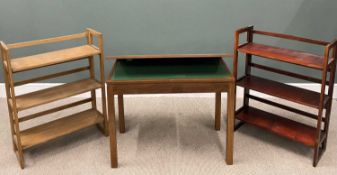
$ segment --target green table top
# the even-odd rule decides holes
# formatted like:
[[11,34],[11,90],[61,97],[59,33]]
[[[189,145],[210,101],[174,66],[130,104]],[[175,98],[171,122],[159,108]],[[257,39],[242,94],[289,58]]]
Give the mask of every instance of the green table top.
[[207,78],[225,78],[230,76],[231,74],[226,65],[222,62],[221,58],[176,58],[172,59],[144,59],[122,60],[116,60],[116,63],[114,72],[112,75],[111,80],[146,80],[169,79],[184,79]]

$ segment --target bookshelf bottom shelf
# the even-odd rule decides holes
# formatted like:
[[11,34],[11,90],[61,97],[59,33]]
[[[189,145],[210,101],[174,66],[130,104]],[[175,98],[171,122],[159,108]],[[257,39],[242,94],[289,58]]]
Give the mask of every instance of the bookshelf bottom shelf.
[[23,149],[26,149],[36,145],[38,145],[72,133],[88,127],[99,123],[103,121],[103,117],[99,111],[91,109],[73,115],[55,120],[35,127],[27,129],[28,130],[21,131],[21,141]]
[[[271,132],[289,139],[302,143],[311,147],[315,147],[315,140],[316,128],[311,126],[288,119],[276,115],[253,107],[247,107],[236,114],[236,119],[241,121],[261,128],[267,130],[271,131]],[[325,139],[324,132],[321,138]]]

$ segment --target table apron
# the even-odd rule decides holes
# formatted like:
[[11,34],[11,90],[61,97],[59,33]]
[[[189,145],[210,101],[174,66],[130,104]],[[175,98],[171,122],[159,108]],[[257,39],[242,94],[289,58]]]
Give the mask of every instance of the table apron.
[[107,84],[108,89],[108,93],[119,94],[144,94],[165,93],[198,93],[219,92],[227,92],[230,85],[234,84],[234,82],[225,82],[223,83],[167,83],[157,84],[159,83],[151,84]]

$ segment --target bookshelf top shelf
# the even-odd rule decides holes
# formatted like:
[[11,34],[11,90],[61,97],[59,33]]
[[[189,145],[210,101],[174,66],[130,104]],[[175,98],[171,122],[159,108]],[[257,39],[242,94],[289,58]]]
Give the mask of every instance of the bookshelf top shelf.
[[17,58],[11,60],[12,71],[15,72],[19,72],[32,69],[58,64],[62,63],[76,60],[87,57],[96,55],[100,53],[100,50],[96,47],[92,45],[82,45],[84,46],[80,46],[66,49],[49,52],[40,54]]
[[[238,50],[243,53],[251,54],[257,56],[263,57],[285,62],[315,69],[322,70],[324,66],[324,57],[310,53],[288,49],[256,43],[248,43],[239,47]],[[331,57],[328,62],[328,66],[333,60]]]

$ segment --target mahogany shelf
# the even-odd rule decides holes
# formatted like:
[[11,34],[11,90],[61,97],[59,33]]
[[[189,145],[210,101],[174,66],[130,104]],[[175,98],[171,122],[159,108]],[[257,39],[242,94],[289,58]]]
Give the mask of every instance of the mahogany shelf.
[[[296,87],[275,81],[262,78],[255,76],[250,75],[244,77],[238,81],[237,80],[237,85],[246,88],[260,92],[266,94],[274,96],[279,98],[286,99],[290,101],[315,108],[319,108],[320,93],[313,91],[301,88]],[[325,105],[327,102],[328,96],[326,96]]]
[[240,111],[236,116],[236,118],[244,122],[254,125],[272,132],[276,134],[287,138],[304,144],[313,147],[315,144],[315,137],[316,127],[308,126],[304,124],[282,117],[276,115],[253,107],[248,107]]
[[[242,120],[236,127],[237,130],[245,123],[251,124],[284,137],[312,147],[314,151],[313,158],[313,167],[317,166],[318,162],[326,149],[327,145],[327,136],[331,112],[332,98],[335,78],[337,54],[337,40],[330,43],[328,42],[310,39],[291,35],[254,30],[253,26],[238,29],[235,34],[234,61],[234,71],[238,86],[244,87],[243,105],[236,113],[236,119]],[[276,38],[295,41],[314,45],[324,47],[324,53],[320,55],[295,50],[257,43],[254,35],[262,35],[265,37]],[[252,75],[252,69],[256,69],[274,73],[315,83],[320,84],[320,91],[314,91],[292,86],[278,81]],[[293,64],[304,68],[319,70],[321,73],[321,78],[317,78],[310,75],[293,72],[275,67],[275,65],[269,66],[254,62],[256,60],[254,56],[261,57],[275,61]],[[306,125],[299,120],[293,120],[289,117],[268,112],[264,110],[259,106],[252,107],[251,100],[254,100],[269,105],[297,114],[302,117],[308,117],[317,123],[312,126]],[[308,112],[300,106],[292,106],[284,104],[275,100],[270,100],[265,97],[258,97],[251,93],[252,90],[275,97],[310,107],[316,110],[315,112]],[[245,54],[245,75],[238,79],[237,70],[239,53]],[[246,41],[241,44],[240,35],[246,33]]]
[[[255,43],[247,43],[238,48],[238,52],[239,51],[243,53],[251,54],[257,56],[273,59],[279,61],[285,62],[298,65],[316,69],[322,70],[324,65],[324,57],[310,53],[299,51],[288,49],[271,46]],[[328,64],[330,64],[333,60],[334,59],[330,58]]]

